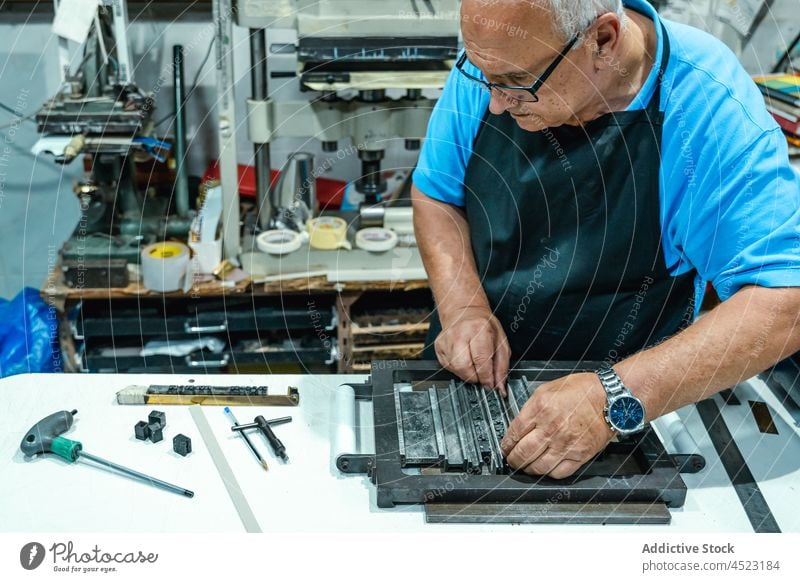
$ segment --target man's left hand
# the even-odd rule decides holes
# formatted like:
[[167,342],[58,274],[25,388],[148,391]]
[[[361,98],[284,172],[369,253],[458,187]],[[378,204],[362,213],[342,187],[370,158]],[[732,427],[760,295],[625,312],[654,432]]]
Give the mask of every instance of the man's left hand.
[[511,467],[533,475],[546,475],[553,478],[560,479],[570,476],[605,447],[614,438],[614,433],[605,421],[603,409],[607,401],[605,391],[595,373],[577,373],[543,384],[536,389],[509,427],[501,446]]

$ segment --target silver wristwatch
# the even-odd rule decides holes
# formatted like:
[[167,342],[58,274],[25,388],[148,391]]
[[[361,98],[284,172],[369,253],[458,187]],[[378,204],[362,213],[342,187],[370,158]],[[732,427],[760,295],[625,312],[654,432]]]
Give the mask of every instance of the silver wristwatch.
[[607,403],[604,409],[604,419],[613,430],[621,435],[626,435],[639,432],[644,429],[645,419],[645,411],[643,403],[627,389],[621,379],[611,367],[601,369],[596,372],[606,393]]

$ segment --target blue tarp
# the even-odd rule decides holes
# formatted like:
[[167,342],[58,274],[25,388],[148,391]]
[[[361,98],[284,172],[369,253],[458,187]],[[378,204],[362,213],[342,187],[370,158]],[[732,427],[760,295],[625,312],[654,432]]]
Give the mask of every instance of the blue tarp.
[[0,299],[0,378],[23,373],[46,372],[63,372],[60,352],[58,346],[58,313],[55,307],[47,305],[42,298],[38,290],[26,287],[11,301]]

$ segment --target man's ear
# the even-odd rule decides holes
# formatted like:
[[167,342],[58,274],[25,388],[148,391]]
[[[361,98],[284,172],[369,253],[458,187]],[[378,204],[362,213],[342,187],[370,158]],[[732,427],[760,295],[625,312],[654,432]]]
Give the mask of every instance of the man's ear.
[[587,42],[592,52],[596,69],[603,69],[608,67],[619,50],[620,42],[620,34],[621,24],[617,15],[612,13],[607,13],[600,16],[595,22],[593,28],[593,34],[588,35]]

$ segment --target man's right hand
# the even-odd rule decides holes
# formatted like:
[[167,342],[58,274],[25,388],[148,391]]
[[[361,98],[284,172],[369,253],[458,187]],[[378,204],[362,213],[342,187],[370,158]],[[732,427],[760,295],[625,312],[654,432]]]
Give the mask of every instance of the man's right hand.
[[443,330],[435,340],[435,350],[440,364],[467,382],[476,383],[488,388],[497,388],[506,397],[506,379],[508,372],[510,357],[510,349],[507,337],[499,321],[489,309],[480,307],[467,307],[442,319]]
[[479,384],[489,388],[498,388],[505,395],[510,356],[508,339],[498,320],[493,315],[479,277],[472,248],[469,226],[464,209],[427,196],[412,184],[411,195],[414,211],[414,225],[417,242],[438,309],[443,330],[435,340],[435,348],[438,359],[443,366],[468,382]]

